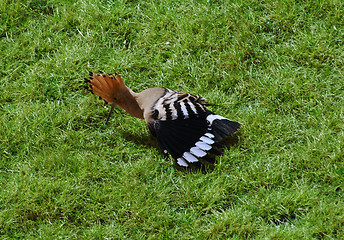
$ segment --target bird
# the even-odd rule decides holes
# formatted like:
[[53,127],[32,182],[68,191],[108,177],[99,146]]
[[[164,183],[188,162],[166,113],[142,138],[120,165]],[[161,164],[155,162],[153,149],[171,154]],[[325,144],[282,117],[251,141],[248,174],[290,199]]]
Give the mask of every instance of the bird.
[[177,164],[178,167],[189,169],[193,168],[203,168],[206,166],[217,164],[215,157],[222,154],[221,143],[240,128],[241,124],[220,115],[215,114],[206,107],[211,105],[207,103],[205,98],[188,93],[179,92],[167,88],[159,87],[149,88],[137,93],[127,87],[119,74],[107,74],[100,70],[99,73],[89,72],[89,77],[84,80],[86,84],[85,88],[96,95],[106,103],[111,104],[111,108],[107,116],[106,123],[107,124],[114,108],[118,106],[132,116],[144,120],[150,132],[157,140],[159,146],[165,155],[170,154]]

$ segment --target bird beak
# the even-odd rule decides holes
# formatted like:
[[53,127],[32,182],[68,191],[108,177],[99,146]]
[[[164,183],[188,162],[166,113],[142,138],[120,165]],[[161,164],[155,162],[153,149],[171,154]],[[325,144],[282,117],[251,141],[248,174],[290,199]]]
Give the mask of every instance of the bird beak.
[[112,103],[111,108],[107,116],[106,123],[107,124],[112,112],[114,109],[116,105],[115,103]]

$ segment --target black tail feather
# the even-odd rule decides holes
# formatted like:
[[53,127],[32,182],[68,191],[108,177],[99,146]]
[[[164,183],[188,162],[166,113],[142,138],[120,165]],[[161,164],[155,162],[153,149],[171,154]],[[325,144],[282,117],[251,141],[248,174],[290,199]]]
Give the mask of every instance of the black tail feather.
[[216,142],[222,141],[222,140],[238,130],[239,129],[241,125],[239,123],[232,121],[228,119],[215,119],[211,126],[213,134],[214,133]]

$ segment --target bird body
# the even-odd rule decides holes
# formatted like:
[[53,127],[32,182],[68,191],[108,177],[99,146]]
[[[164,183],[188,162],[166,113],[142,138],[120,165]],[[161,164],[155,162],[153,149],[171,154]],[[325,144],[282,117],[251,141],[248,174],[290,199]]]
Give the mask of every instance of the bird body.
[[240,124],[236,122],[216,114],[206,108],[207,104],[204,98],[186,93],[178,92],[165,88],[159,87],[149,88],[139,93],[136,93],[127,87],[119,75],[108,75],[102,72],[95,74],[91,72],[90,77],[84,81],[89,84],[87,89],[112,105],[107,120],[107,122],[113,109],[117,105],[124,110],[131,116],[144,119],[152,135],[157,138],[160,147],[166,155],[168,152],[176,161],[179,166],[187,168],[191,166],[196,167],[201,167],[205,164],[210,163],[215,163],[214,156],[221,153],[218,149],[220,142],[240,128]]

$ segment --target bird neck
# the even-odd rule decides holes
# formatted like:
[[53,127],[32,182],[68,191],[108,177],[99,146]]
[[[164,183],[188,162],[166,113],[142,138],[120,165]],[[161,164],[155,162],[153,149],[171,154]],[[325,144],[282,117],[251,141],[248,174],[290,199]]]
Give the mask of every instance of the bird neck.
[[126,111],[129,115],[142,119],[144,118],[143,115],[143,111],[140,107],[137,101],[138,94],[133,91],[127,87],[125,87],[125,88],[121,95],[121,99],[117,99],[119,100],[117,104],[119,107]]

